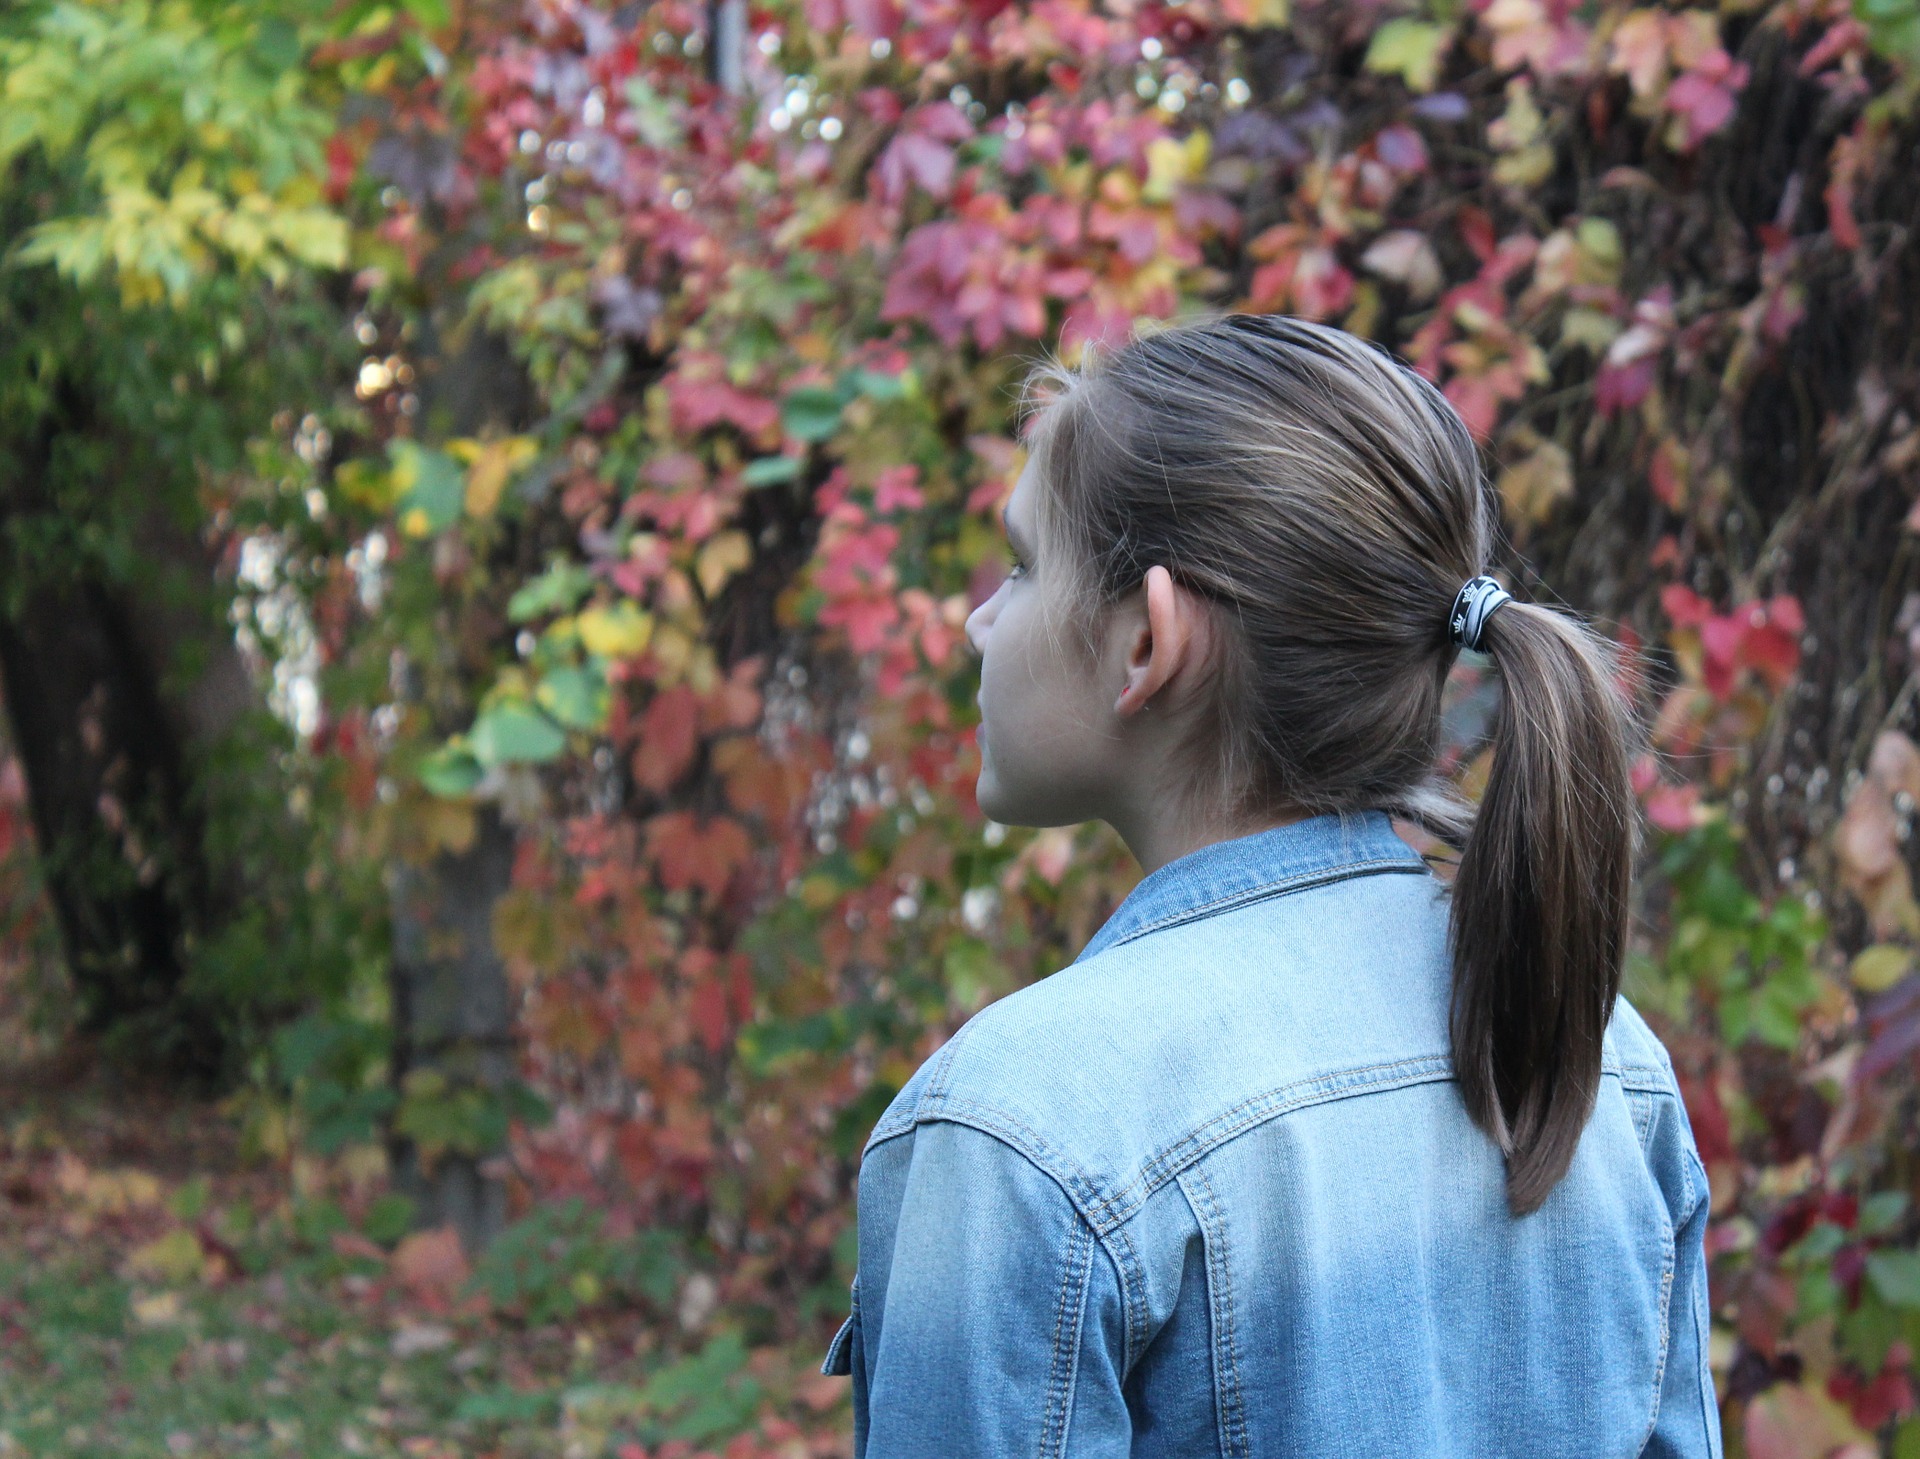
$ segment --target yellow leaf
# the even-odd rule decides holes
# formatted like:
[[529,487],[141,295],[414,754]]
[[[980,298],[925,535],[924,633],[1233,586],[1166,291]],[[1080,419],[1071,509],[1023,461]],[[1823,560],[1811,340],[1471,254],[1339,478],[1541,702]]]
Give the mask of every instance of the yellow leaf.
[[1211,135],[1204,130],[1196,130],[1183,140],[1162,137],[1154,140],[1147,148],[1148,176],[1140,196],[1148,202],[1164,203],[1172,200],[1176,186],[1199,175],[1207,167],[1211,150]]
[[1855,956],[1850,965],[1850,976],[1854,986],[1867,993],[1883,992],[1903,979],[1912,966],[1913,956],[1909,950],[1896,945],[1883,943],[1870,946]]
[[1501,117],[1490,123],[1487,132],[1489,144],[1499,151],[1515,151],[1529,147],[1539,139],[1543,125],[1543,117],[1533,97],[1532,89],[1524,77],[1516,77],[1506,87],[1507,104]]
[[198,1238],[189,1229],[177,1227],[135,1250],[128,1258],[129,1274],[149,1276],[171,1284],[180,1284],[197,1278],[204,1269],[204,1253]]
[[1284,27],[1290,18],[1290,0],[1222,0],[1221,15],[1227,23],[1255,27]]
[[628,658],[646,649],[653,635],[653,618],[630,602],[621,601],[610,606],[590,608],[578,615],[576,626],[580,639],[589,652],[610,659]]
[[460,442],[472,451],[465,497],[465,509],[470,516],[486,518],[495,511],[508,481],[537,455],[537,444],[531,437],[516,436],[484,443]]
[[653,655],[660,665],[654,681],[658,686],[670,686],[686,678],[694,656],[695,643],[692,637],[683,630],[670,625],[662,625],[651,644]]
[[1389,21],[1374,33],[1363,63],[1365,69],[1378,73],[1400,75],[1409,89],[1418,92],[1429,92],[1437,82],[1440,63],[1452,41],[1451,29],[1435,23],[1400,17]]
[[178,1321],[182,1314],[182,1301],[178,1292],[166,1291],[145,1297],[134,1299],[130,1305],[135,1320],[142,1326],[154,1327],[170,1325]]
[[1544,520],[1558,502],[1572,494],[1574,485],[1570,458],[1566,450],[1554,442],[1545,441],[1520,462],[1503,469],[1498,480],[1498,489],[1512,516],[1518,522],[1534,523]]
[[695,573],[705,597],[712,599],[733,575],[748,566],[752,558],[751,543],[745,532],[735,529],[722,532],[707,541],[700,550],[696,562]]
[[1530,189],[1542,183],[1554,172],[1555,156],[1552,147],[1544,143],[1539,143],[1502,156],[1493,164],[1492,173],[1495,181],[1507,186]]
[[405,535],[416,538],[424,538],[431,535],[431,520],[425,510],[419,507],[413,507],[401,515],[398,525]]
[[1604,351],[1621,332],[1621,324],[1601,310],[1575,307],[1568,310],[1562,319],[1560,338],[1562,344],[1579,345],[1596,354]]

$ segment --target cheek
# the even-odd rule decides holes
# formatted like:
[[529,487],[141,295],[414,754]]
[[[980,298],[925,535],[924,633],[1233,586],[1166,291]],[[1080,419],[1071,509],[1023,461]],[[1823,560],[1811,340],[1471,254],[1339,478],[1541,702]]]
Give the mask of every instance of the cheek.
[[982,666],[982,699],[993,720],[1012,726],[1016,723],[1037,728],[1059,717],[1078,717],[1077,701],[1084,691],[1080,674],[1067,659],[1062,630],[1048,628],[1041,603],[1025,595],[1008,603],[995,621]]

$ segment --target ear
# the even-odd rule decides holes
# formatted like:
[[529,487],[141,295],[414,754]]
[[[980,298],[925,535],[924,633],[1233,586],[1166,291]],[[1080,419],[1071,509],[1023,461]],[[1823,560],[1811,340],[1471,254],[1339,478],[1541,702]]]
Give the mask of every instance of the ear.
[[1123,718],[1146,708],[1151,699],[1187,664],[1193,652],[1199,607],[1188,593],[1176,587],[1165,567],[1156,564],[1148,570],[1144,580],[1145,620],[1133,633],[1125,666],[1125,681],[1113,708]]

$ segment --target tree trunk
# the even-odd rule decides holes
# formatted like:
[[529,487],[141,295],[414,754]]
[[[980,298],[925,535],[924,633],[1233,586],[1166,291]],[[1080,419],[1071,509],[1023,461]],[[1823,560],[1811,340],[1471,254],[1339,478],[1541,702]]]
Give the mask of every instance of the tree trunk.
[[396,1189],[415,1200],[416,1225],[455,1224],[468,1251],[481,1249],[505,1224],[505,1184],[486,1168],[491,1147],[425,1149],[409,1131],[444,1126],[444,1133],[474,1132],[474,1096],[497,1112],[514,1071],[511,989],[492,937],[493,906],[509,885],[514,856],[514,834],[490,804],[475,811],[473,836],[460,850],[441,850],[423,867],[398,859],[391,869],[393,947],[390,967],[393,1032],[393,1078],[403,1100],[388,1145]]
[[[46,575],[20,586],[11,614],[0,612],[0,684],[27,787],[44,879],[79,1004],[79,1026],[87,1032],[110,1033],[140,1062],[174,1074],[213,1077],[226,1055],[213,1011],[182,995],[186,948],[207,930],[212,898],[197,816],[187,794],[179,741],[162,703],[155,665],[143,650],[122,600],[105,584]],[[16,503],[0,493],[0,518]]]

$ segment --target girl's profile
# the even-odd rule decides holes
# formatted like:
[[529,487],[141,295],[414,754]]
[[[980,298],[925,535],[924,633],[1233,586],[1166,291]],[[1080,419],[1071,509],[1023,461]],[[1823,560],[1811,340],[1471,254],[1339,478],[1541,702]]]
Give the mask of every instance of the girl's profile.
[[[1069,967],[978,1012],[911,1077],[874,1128],[861,1159],[853,1307],[823,1366],[852,1378],[861,1459],[985,1459],[989,1456],[1712,1456],[1722,1449],[1707,1353],[1706,1180],[1666,1051],[1619,991],[1639,816],[1628,773],[1640,733],[1618,687],[1619,650],[1571,614],[1515,596],[1493,574],[1499,513],[1470,432],[1437,388],[1375,346],[1333,328],[1287,317],[1232,313],[1148,328],[1070,369],[1049,360],[1029,375],[1029,455],[1004,510],[1011,571],[966,625],[981,668],[978,801],[985,816],[1016,826],[1110,823],[1145,874]],[[1438,776],[1442,690],[1462,650],[1484,654],[1500,683],[1486,784],[1476,806]],[[1395,831],[1396,820],[1446,848],[1430,862]]]

